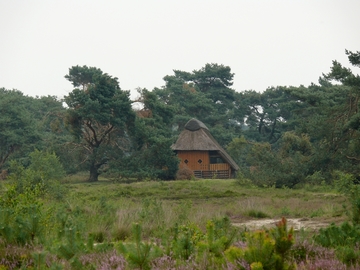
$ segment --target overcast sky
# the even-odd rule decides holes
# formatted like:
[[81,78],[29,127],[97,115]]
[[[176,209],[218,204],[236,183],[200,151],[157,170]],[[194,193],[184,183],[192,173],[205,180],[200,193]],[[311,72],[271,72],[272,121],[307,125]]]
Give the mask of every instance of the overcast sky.
[[21,90],[25,95],[38,96],[54,95],[61,98],[73,90],[72,84],[64,78],[71,66],[78,65],[94,66],[119,79],[121,89],[135,91],[137,87],[151,89],[164,85],[163,76],[172,75],[174,69],[188,71],[198,70],[208,63],[215,63],[229,66],[235,75],[233,88],[237,91],[252,90],[263,91],[272,86],[296,86],[317,83],[319,75],[329,72],[333,60],[338,60],[346,66],[350,67],[344,50],[360,51],[360,0],[173,0],[13,0],[0,0],[0,87]]

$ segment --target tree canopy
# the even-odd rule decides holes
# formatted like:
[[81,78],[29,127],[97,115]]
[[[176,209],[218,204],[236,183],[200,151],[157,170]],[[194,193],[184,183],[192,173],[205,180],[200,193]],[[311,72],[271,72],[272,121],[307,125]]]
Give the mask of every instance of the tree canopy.
[[36,128],[36,123],[31,110],[28,105],[31,104],[31,99],[23,95],[20,91],[14,90],[7,90],[3,88],[0,88],[0,164],[0,169],[4,166],[5,162],[13,155],[21,152],[26,153],[26,149],[34,145],[37,140],[39,140],[40,136],[39,132]]
[[84,149],[86,153],[85,160],[89,165],[90,173],[89,181],[97,181],[102,167],[107,164],[111,157],[111,153],[116,149],[120,155],[128,152],[129,142],[129,132],[134,123],[135,115],[132,109],[128,91],[122,91],[119,86],[118,79],[107,74],[96,68],[84,66],[82,67],[76,66],[69,69],[69,74],[65,76],[75,87],[82,86],[82,89],[76,88],[64,99],[69,108],[67,112],[66,121],[67,126],[78,142]]
[[[118,79],[95,67],[81,66],[72,66],[65,77],[75,87],[64,99],[68,107],[63,107],[62,102],[54,97],[31,98],[23,95],[20,91],[0,88],[0,169],[8,168],[10,159],[18,159],[26,167],[29,163],[28,154],[36,149],[48,152],[54,151],[68,173],[86,169],[90,171],[89,181],[96,181],[101,173],[116,174],[120,176],[143,178],[174,179],[179,161],[170,148],[189,119],[196,118],[204,123],[221,146],[226,148],[241,168],[241,174],[259,185],[294,186],[316,181],[331,181],[333,171],[340,171],[351,174],[360,180],[360,114],[359,110],[360,86],[360,76],[334,59],[329,72],[321,75],[318,82],[309,85],[269,87],[262,92],[247,90],[239,92],[232,89],[234,74],[229,67],[221,64],[211,63],[192,71],[173,70],[173,74],[164,76],[164,85],[150,90],[138,88],[140,97],[136,101],[142,104],[141,109],[134,110],[128,92],[120,88]],[[360,53],[344,50],[354,68],[360,68]]]

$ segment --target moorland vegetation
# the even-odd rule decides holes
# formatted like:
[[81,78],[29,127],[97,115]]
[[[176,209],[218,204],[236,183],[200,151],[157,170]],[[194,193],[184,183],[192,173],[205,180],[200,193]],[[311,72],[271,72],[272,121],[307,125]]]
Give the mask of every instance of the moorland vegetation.
[[[238,92],[231,88],[233,77],[230,67],[216,64],[206,64],[203,68],[189,72],[174,70],[174,75],[164,76],[165,86],[151,90],[139,89],[138,100],[130,100],[128,91],[121,90],[117,79],[94,67],[73,66],[65,77],[76,87],[63,101],[53,97],[27,97],[17,90],[0,89],[0,168],[1,172],[0,231],[0,269],[261,269],[358,269],[360,262],[360,225],[359,148],[360,128],[359,113],[360,77],[334,60],[330,72],[322,75],[318,83],[307,86],[286,86],[271,87],[260,93],[250,90]],[[188,180],[179,180],[178,160],[170,147],[189,118],[196,118],[205,123],[218,142],[229,152],[240,167],[236,180],[196,180],[191,174],[184,174]],[[293,217],[318,220],[330,224],[324,228],[296,231],[288,226],[287,219]],[[247,227],[233,225],[248,219],[271,218],[278,221],[273,227],[251,232]],[[360,52],[345,51],[353,67],[360,67]],[[134,103],[142,105],[135,110]]]

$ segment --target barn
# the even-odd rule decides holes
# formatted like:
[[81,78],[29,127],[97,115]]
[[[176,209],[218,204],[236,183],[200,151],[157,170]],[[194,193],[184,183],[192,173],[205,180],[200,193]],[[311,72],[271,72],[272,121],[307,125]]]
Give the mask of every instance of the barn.
[[230,178],[234,177],[236,172],[239,168],[235,162],[226,152],[213,137],[204,123],[194,118],[187,122],[184,129],[179,136],[176,142],[171,147],[177,154],[180,159],[180,168],[188,167],[193,171],[196,178]]

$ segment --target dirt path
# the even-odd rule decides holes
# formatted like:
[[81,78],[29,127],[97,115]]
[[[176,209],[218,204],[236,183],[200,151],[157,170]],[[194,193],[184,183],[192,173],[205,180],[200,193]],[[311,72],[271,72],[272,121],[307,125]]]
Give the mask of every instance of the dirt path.
[[[287,219],[288,224],[288,228],[293,227],[295,231],[297,231],[303,228],[303,229],[312,230],[316,230],[329,226],[330,224],[304,218],[291,218]],[[254,230],[264,228],[271,228],[275,227],[277,222],[279,222],[279,219],[256,219],[258,220],[253,220],[236,223],[233,223],[234,226],[243,227],[245,227],[251,230]]]

